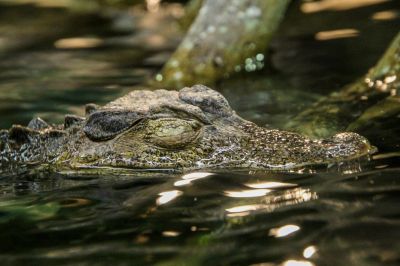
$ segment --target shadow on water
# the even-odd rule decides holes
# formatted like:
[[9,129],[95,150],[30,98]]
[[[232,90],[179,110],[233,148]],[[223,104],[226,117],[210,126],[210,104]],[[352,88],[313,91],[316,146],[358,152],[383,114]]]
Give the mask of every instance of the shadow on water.
[[[3,265],[254,265],[262,266],[363,265],[400,265],[400,214],[398,206],[400,191],[399,151],[395,149],[390,153],[379,153],[360,165],[361,169],[343,166],[312,172],[278,172],[220,171],[183,173],[139,172],[123,176],[70,176],[54,175],[1,177],[0,182],[0,257]],[[51,122],[60,122],[66,113],[82,114],[85,102],[105,103],[139,86],[156,73],[176,46],[179,36],[159,26],[163,18],[157,17],[143,24],[139,14],[113,10],[108,12],[77,12],[62,8],[43,8],[31,4],[11,5],[0,2],[0,128],[7,128],[14,123],[26,124],[33,116],[40,116]],[[400,12],[394,1],[382,1],[378,4],[349,9],[302,13],[303,4],[299,1],[292,4],[286,19],[271,48],[271,65],[258,72],[238,76],[219,84],[220,90],[242,116],[258,123],[281,127],[284,121],[308,106],[323,94],[339,88],[362,75],[374,64],[398,30],[399,16],[388,20],[385,11]],[[380,127],[364,129],[378,138],[390,138],[394,148],[400,142],[390,121],[382,120]],[[356,29],[346,37],[329,39],[329,30]]]

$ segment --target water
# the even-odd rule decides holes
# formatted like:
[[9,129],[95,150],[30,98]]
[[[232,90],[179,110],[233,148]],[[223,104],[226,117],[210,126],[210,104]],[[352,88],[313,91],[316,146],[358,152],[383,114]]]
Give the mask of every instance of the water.
[[[0,179],[0,256],[3,265],[277,265],[294,266],[327,265],[400,265],[400,210],[398,206],[400,191],[399,139],[393,121],[383,121],[378,135],[376,128],[361,133],[375,137],[373,143],[382,150],[369,160],[361,162],[359,169],[337,166],[312,172],[255,172],[226,170],[182,173],[166,172],[136,172],[122,176],[79,176],[45,175],[5,176]],[[65,113],[82,114],[82,105],[88,102],[104,103],[142,85],[146,79],[156,73],[176,45],[176,39],[152,23],[141,26],[137,19],[133,24],[126,13],[75,12],[68,9],[27,5],[14,6],[0,2],[0,128],[7,128],[13,123],[25,124],[34,116],[40,116],[51,122],[60,122]],[[307,18],[319,21],[310,28],[302,26],[305,22],[299,14],[300,3],[292,6],[281,33],[277,38],[273,56],[278,71],[267,68],[263,72],[221,83],[220,88],[240,114],[260,124],[282,125],[284,120],[309,105],[323,93],[339,88],[362,74],[376,61],[398,29],[398,20],[375,21],[370,18],[375,13],[396,8],[394,1],[348,10],[309,14]],[[346,26],[351,20],[361,33],[359,37],[320,42],[313,40],[312,32]],[[69,48],[60,48],[60,40],[85,37],[81,43],[93,46],[85,48],[69,43]],[[152,29],[151,35],[143,35],[143,29]],[[339,54],[337,46],[348,49]],[[352,20],[339,19],[351,15]],[[135,43],[134,49],[126,43]]]

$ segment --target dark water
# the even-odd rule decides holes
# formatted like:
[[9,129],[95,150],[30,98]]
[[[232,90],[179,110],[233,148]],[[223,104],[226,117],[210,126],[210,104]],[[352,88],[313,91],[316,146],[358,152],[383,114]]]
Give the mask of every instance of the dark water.
[[[400,265],[400,152],[396,121],[383,121],[382,130],[377,137],[375,128],[367,129],[361,134],[375,136],[374,143],[382,151],[356,166],[344,164],[312,172],[252,172],[224,170],[186,173],[160,172],[138,172],[123,176],[35,176],[1,177],[0,182],[0,265],[273,265],[296,266],[325,265]],[[32,116],[40,116],[51,122],[60,122],[65,113],[82,113],[82,105],[88,102],[104,103],[144,84],[145,80],[157,72],[177,43],[175,35],[162,26],[162,18],[154,17],[143,26],[137,16],[115,10],[99,11],[69,9],[64,7],[45,7],[28,4],[13,5],[0,2],[0,128],[7,128],[13,123],[26,124]],[[272,54],[274,69],[268,67],[260,73],[234,79],[221,84],[220,89],[243,116],[259,123],[281,126],[283,121],[306,107],[323,94],[339,88],[363,74],[374,64],[398,30],[400,19],[372,20],[378,12],[398,10],[396,0],[344,10],[300,14],[301,3],[293,4],[273,47]],[[340,28],[357,28],[360,33],[356,37],[321,41],[315,41],[314,33]],[[85,38],[77,43],[60,45],[60,39]],[[391,149],[383,148],[388,138]]]

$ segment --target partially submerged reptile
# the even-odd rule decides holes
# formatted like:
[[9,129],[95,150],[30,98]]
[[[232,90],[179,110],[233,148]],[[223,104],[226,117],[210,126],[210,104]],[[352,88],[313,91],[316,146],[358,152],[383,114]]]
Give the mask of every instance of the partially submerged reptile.
[[291,169],[310,165],[346,161],[370,154],[374,149],[365,138],[355,133],[340,133],[328,139],[320,140],[313,140],[296,133],[264,128],[243,119],[233,111],[224,97],[216,91],[201,85],[197,85],[176,91],[159,90],[153,91],[137,90],[102,107],[91,104],[86,106],[86,118],[70,115],[66,115],[64,125],[49,125],[39,118],[32,120],[27,127],[15,125],[8,130],[0,131],[0,168],[4,171],[14,171],[43,168],[51,171],[95,169],[99,171],[121,169],[181,169],[218,168]]

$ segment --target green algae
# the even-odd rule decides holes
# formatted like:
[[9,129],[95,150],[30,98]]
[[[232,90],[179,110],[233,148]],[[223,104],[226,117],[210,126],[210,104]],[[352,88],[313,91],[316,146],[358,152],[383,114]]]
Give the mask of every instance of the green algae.
[[40,204],[33,204],[28,200],[24,200],[15,199],[6,201],[4,200],[0,202],[0,211],[1,215],[0,219],[0,223],[5,223],[17,219],[21,219],[29,221],[38,221],[52,218],[57,214],[60,209],[60,204],[56,202],[51,202]]

